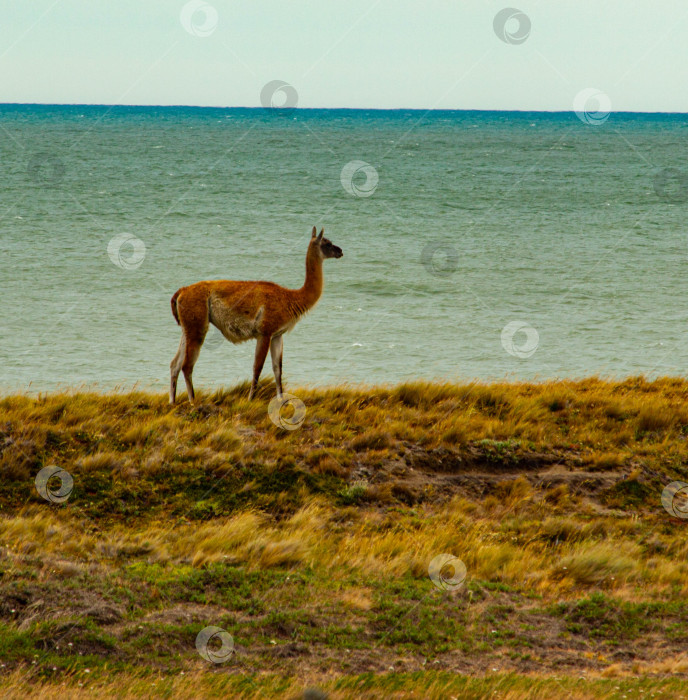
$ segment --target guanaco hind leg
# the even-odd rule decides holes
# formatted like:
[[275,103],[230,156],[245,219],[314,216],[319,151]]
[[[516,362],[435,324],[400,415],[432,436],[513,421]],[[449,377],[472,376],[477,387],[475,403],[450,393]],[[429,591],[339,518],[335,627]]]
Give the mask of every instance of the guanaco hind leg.
[[199,338],[186,338],[186,348],[184,360],[182,366],[182,370],[184,377],[187,390],[187,395],[191,403],[195,403],[195,395],[192,383],[192,372],[200,351],[204,338],[205,334]]
[[177,298],[176,309],[180,325],[182,329],[182,337],[179,348],[171,364],[170,403],[175,402],[177,380],[180,370],[183,372],[188,396],[190,402],[195,403],[195,394],[192,382],[192,373],[209,326],[207,302],[202,298],[187,298],[184,293]]
[[177,383],[179,373],[183,371],[187,391],[187,395],[191,403],[195,403],[195,393],[193,388],[192,379],[193,368],[197,360],[205,336],[188,339],[185,332],[183,332],[178,351],[171,363],[171,376],[169,402],[171,404],[175,404]]
[[171,377],[169,395],[169,403],[174,405],[176,398],[176,393],[178,377],[183,365],[185,354],[185,334],[182,332],[180,343],[176,354],[170,365]]

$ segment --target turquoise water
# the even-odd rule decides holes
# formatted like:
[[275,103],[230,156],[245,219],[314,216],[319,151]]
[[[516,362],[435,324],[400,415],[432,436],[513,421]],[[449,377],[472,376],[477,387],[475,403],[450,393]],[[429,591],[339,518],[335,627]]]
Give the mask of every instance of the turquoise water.
[[[204,279],[268,279],[293,288],[303,283],[305,250],[313,224],[345,250],[343,259],[325,261],[325,291],[318,306],[285,338],[284,373],[287,386],[395,382],[416,378],[545,379],[560,377],[684,374],[688,363],[686,220],[688,185],[683,175],[688,116],[612,114],[602,125],[587,125],[573,114],[327,110],[270,111],[241,109],[0,106],[0,272],[2,299],[0,322],[0,389],[42,390],[75,385],[165,388],[180,332],[171,315],[168,301],[177,287]],[[254,343],[234,346],[210,332],[193,374],[197,388],[225,387],[250,378]]]

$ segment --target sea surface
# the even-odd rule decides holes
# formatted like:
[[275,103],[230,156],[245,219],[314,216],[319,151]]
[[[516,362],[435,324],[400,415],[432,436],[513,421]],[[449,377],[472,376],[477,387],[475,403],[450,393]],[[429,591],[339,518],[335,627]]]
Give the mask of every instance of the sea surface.
[[[686,374],[688,367],[688,115],[612,114],[604,122],[590,124],[573,113],[241,109],[2,105],[0,115],[0,390],[35,392],[70,387],[165,389],[181,331],[171,316],[169,299],[180,286],[206,279],[267,279],[292,288],[303,284],[305,253],[313,224],[344,250],[343,259],[325,261],[325,290],[317,307],[284,339],[285,387],[393,383],[416,379],[541,380],[566,377]],[[212,328],[193,373],[197,388],[213,389],[250,379],[254,342],[233,346]],[[269,358],[263,376],[271,376]]]

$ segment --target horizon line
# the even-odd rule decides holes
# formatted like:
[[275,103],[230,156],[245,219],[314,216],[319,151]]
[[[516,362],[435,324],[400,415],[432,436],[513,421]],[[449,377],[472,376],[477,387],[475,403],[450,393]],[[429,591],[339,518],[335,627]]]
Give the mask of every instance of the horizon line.
[[[157,104],[82,103],[26,102],[0,102],[0,108],[5,107],[100,107],[112,109],[117,108],[159,108],[177,109],[182,108],[228,110],[256,110],[281,112],[306,111],[372,111],[389,112],[393,111],[420,112],[493,112],[535,114],[577,114],[575,109],[553,109],[549,110],[539,109],[481,108],[433,108],[411,107],[273,107],[233,105]],[[617,110],[610,110],[609,114],[666,115],[688,115],[688,112],[676,111]]]

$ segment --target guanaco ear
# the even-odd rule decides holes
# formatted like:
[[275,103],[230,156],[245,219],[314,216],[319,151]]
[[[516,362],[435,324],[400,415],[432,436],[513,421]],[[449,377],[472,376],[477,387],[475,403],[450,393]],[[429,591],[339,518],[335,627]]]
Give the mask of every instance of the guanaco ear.
[[324,232],[324,228],[322,229],[321,230],[319,235],[318,236],[317,241],[319,244],[322,240]]
[[315,226],[314,225],[312,229],[312,234],[311,239],[317,238],[316,237],[317,230]]

